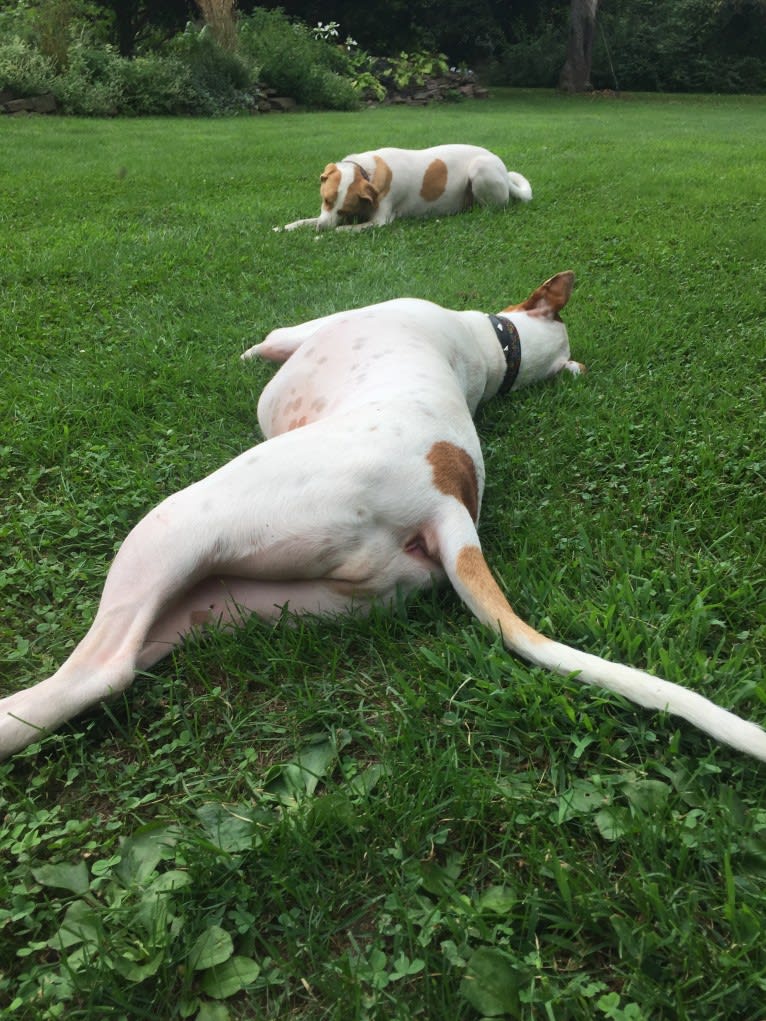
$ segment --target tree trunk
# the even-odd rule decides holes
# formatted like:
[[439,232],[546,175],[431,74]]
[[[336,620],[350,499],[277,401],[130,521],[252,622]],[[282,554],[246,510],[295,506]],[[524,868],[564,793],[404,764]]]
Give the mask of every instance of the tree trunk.
[[571,5],[569,35],[565,62],[559,77],[559,89],[571,93],[584,92],[591,88],[590,77],[593,41],[595,32],[595,22],[598,5],[598,0],[572,0]]

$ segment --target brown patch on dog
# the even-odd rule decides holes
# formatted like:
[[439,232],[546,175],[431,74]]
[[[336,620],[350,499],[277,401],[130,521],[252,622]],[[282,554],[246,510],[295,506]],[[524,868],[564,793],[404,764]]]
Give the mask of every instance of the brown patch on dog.
[[392,171],[388,164],[379,155],[374,155],[375,169],[372,176],[371,182],[376,190],[379,198],[383,197],[389,192],[392,179]]
[[202,627],[211,621],[213,615],[212,610],[192,610],[190,614],[190,623],[192,627]]
[[542,284],[522,303],[506,307],[503,312],[524,311],[531,314],[559,320],[559,312],[566,305],[573,290],[575,277],[573,271],[564,271],[557,274]]
[[517,635],[523,634],[526,640],[535,643],[546,643],[550,640],[537,632],[516,615],[493,576],[487,564],[481,549],[477,546],[466,546],[461,549],[456,559],[456,569],[458,576],[479,604],[486,617],[486,621],[499,629],[504,638],[510,640],[513,632]]
[[478,482],[474,462],[466,450],[446,441],[439,441],[432,446],[427,456],[427,460],[431,464],[433,481],[437,489],[446,495],[453,496],[465,506],[474,522],[477,520],[479,503]]
[[435,201],[443,194],[446,188],[448,172],[447,167],[443,160],[439,159],[435,159],[429,164],[424,174],[420,191],[420,196],[427,201]]
[[328,163],[320,176],[320,194],[325,210],[330,211],[334,208],[337,201],[339,188],[341,177],[341,172],[335,163]]

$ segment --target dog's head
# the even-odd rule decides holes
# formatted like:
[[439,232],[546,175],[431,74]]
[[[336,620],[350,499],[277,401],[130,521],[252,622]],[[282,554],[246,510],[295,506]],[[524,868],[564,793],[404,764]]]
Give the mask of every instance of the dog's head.
[[563,271],[548,279],[535,290],[522,303],[508,306],[498,314],[500,318],[507,319],[516,327],[520,340],[521,356],[518,374],[511,388],[514,390],[557,374],[564,370],[577,374],[585,372],[585,366],[570,359],[569,335],[559,313],[569,301],[574,285],[575,279],[573,271]]
[[320,192],[322,204],[317,228],[330,228],[353,222],[365,222],[370,219],[378,204],[379,194],[377,190],[358,164],[342,160],[340,164],[331,163],[326,166],[320,177]]

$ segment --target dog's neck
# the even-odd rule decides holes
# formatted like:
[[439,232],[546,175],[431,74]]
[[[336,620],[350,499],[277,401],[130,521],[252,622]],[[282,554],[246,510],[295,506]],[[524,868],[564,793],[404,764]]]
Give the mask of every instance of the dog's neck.
[[367,181],[371,181],[370,175],[361,164],[354,160],[350,159],[344,159],[337,162],[343,163],[347,163],[357,167],[359,170],[363,178]]
[[521,361],[521,343],[517,328],[510,320],[500,316],[490,314],[488,317],[492,324],[504,355],[506,363],[506,372],[496,395],[501,396],[508,392],[517,378]]

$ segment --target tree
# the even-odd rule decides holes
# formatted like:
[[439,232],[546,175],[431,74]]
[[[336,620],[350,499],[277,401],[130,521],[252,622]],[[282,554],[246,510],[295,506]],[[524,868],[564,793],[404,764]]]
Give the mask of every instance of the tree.
[[568,42],[565,62],[559,77],[559,88],[569,93],[584,92],[590,88],[590,78],[596,15],[599,0],[572,0],[571,4]]

